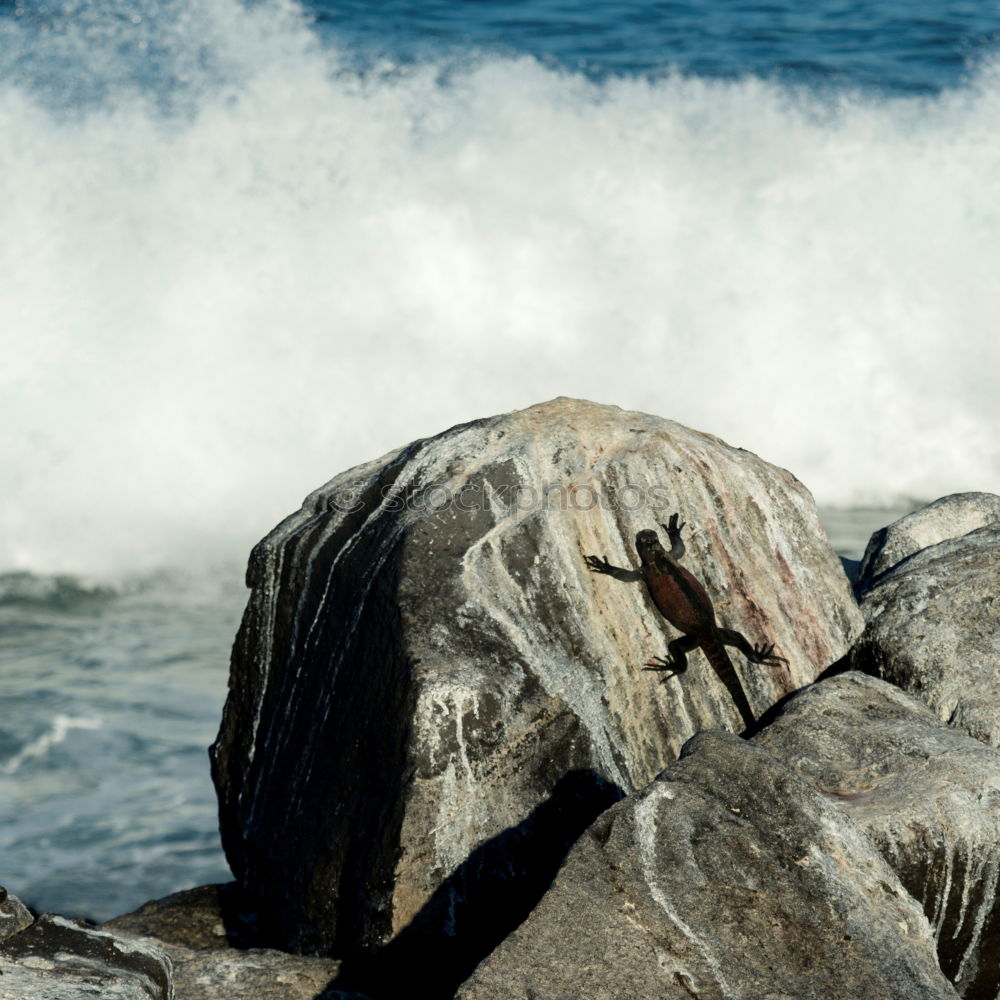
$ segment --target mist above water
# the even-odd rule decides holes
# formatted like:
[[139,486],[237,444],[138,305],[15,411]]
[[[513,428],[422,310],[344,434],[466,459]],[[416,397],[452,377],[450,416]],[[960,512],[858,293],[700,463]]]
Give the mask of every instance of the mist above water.
[[522,58],[471,57],[463,64],[389,64],[358,74],[338,47],[319,40],[294,4],[185,1],[153,7],[90,4],[58,22],[10,18],[2,24],[8,63],[0,91],[0,301],[2,305],[0,569],[97,574],[238,557],[318,484],[349,466],[456,423],[567,394],[652,412],[713,433],[790,469],[827,505],[884,503],[969,489],[1000,490],[1000,351],[996,315],[1000,278],[1000,72],[984,61],[967,86],[933,97],[815,96],[751,78],[727,82],[680,77],[591,80]]

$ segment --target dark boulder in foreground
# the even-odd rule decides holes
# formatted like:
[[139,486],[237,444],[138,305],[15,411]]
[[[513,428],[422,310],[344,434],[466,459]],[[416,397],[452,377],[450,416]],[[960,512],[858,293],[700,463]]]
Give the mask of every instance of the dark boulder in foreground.
[[11,1000],[87,1000],[94,997],[113,997],[119,1000],[173,1000],[170,960],[162,950],[149,942],[132,940],[92,928],[56,915],[46,914],[24,929],[0,942],[0,997]]
[[856,669],[878,676],[924,700],[940,719],[993,746],[1000,746],[1000,522],[939,542],[910,556],[882,575],[863,597],[862,606],[867,628],[851,652],[850,663]]
[[529,913],[575,839],[612,801],[649,783],[694,732],[711,727],[743,729],[730,692],[697,651],[685,676],[668,679],[640,667],[678,635],[656,612],[642,587],[588,572],[585,555],[605,556],[618,566],[635,567],[634,536],[678,513],[686,523],[687,565],[712,594],[720,620],[755,643],[775,642],[788,666],[753,666],[733,650],[739,681],[756,715],[843,656],[862,624],[843,572],[819,525],[811,496],[792,475],[717,439],[659,418],[562,398],[515,413],[462,425],[344,473],[320,489],[255,548],[247,571],[251,594],[233,653],[229,700],[212,756],[224,848],[237,879],[256,898],[267,939],[288,948],[347,956],[394,944],[399,981],[409,984],[415,968],[441,968],[441,996]]
[[909,893],[921,903],[933,931],[941,967],[965,1000],[994,1000],[1000,980],[1000,902],[997,891],[1000,868],[1000,751],[942,723],[923,703],[884,681],[857,673],[848,673],[808,687],[782,705],[776,719],[753,740],[783,758],[827,798],[845,811],[870,837]]
[[693,738],[681,758],[646,789],[625,799],[599,818],[573,848],[552,886],[530,917],[488,957],[458,992],[458,1000],[563,1000],[572,996],[594,1000],[747,1000],[761,998],[844,1000],[879,997],[918,1000],[958,996],[937,965],[928,920],[868,838],[844,812],[795,773],[782,758],[727,733],[708,732]]

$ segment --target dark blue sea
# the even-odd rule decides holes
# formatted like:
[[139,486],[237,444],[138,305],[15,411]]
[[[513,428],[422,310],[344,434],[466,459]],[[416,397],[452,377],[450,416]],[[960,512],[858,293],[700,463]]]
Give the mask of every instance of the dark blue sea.
[[294,0],[3,0],[0,4],[0,841],[0,881],[38,908],[103,919],[179,888],[225,878],[205,751],[218,727],[248,548],[316,486],[347,467],[455,423],[567,394],[656,413],[716,434],[793,471],[816,495],[837,549],[856,558],[871,531],[922,500],[965,489],[1000,491],[1000,2],[572,2],[445,0],[297,4]]

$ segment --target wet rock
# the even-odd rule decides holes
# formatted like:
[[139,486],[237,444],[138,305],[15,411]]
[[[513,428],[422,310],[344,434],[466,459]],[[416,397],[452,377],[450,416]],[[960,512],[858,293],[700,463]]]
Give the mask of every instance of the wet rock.
[[697,651],[685,676],[666,680],[640,667],[678,634],[658,615],[642,587],[589,572],[583,557],[597,554],[622,567],[635,566],[634,535],[679,511],[686,524],[686,563],[712,594],[720,620],[755,643],[776,642],[788,666],[753,667],[734,651],[735,668],[756,714],[842,657],[862,624],[839,561],[825,539],[809,493],[792,475],[722,441],[660,418],[563,398],[516,413],[465,424],[342,474],[320,489],[254,549],[247,576],[252,591],[233,654],[229,699],[212,756],[224,847],[236,878],[257,897],[266,939],[288,948],[347,956],[396,941],[400,981],[412,982],[411,965],[441,970],[441,996],[531,911],[571,844],[602,809],[657,775],[695,731],[708,727],[743,728],[730,693]]
[[33,922],[34,918],[29,910],[16,896],[9,894],[5,888],[0,887],[0,942],[26,928]]
[[[339,963],[330,959],[293,955],[275,950],[233,947],[230,942],[241,937],[240,915],[232,886],[209,885],[179,892],[160,900],[151,901],[132,913],[115,918],[101,926],[123,937],[137,938],[166,952],[172,961],[174,990],[178,1000],[313,1000],[330,984],[339,971]],[[335,992],[327,997],[339,1000]]]
[[942,969],[966,1000],[994,1000],[1000,978],[1000,904],[996,893],[1000,871],[1000,752],[940,722],[923,703],[879,679],[852,672],[815,684],[792,696],[754,742],[783,757],[824,795],[841,807],[871,838],[906,888],[922,905],[933,932]]
[[866,592],[888,571],[915,553],[945,540],[958,537],[981,527],[1000,522],[1000,496],[991,493],[971,492],[945,496],[903,517],[872,535],[859,568],[857,589],[860,594]]
[[939,718],[994,746],[1000,745],[1000,556],[1000,524],[994,524],[923,549],[884,574],[866,594],[861,605],[866,621],[866,629],[850,655],[850,665],[855,669],[878,676],[921,698]]
[[173,1000],[170,960],[162,950],[149,943],[130,939],[92,928],[56,915],[46,914],[22,931],[0,943],[0,996],[5,1000],[91,1000],[96,996],[128,1000]]
[[477,968],[458,992],[456,1000],[500,1000],[526,996],[539,1000],[585,996],[588,1000],[720,1000],[726,998],[856,1000],[861,997],[952,998],[958,996],[938,968],[928,921],[869,839],[845,813],[794,772],[780,756],[719,731],[699,734],[689,743],[682,758],[646,788],[602,814],[574,847],[551,887],[530,917]]

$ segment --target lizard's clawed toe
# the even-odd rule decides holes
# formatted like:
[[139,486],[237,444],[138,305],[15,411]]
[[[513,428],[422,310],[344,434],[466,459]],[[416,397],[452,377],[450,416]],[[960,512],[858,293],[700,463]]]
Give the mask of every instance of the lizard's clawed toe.
[[671,659],[653,656],[641,669],[648,671],[670,671],[661,679],[664,681],[679,673],[676,663]]
[[755,646],[754,651],[758,663],[774,665],[789,663],[787,659],[774,653],[774,643]]

